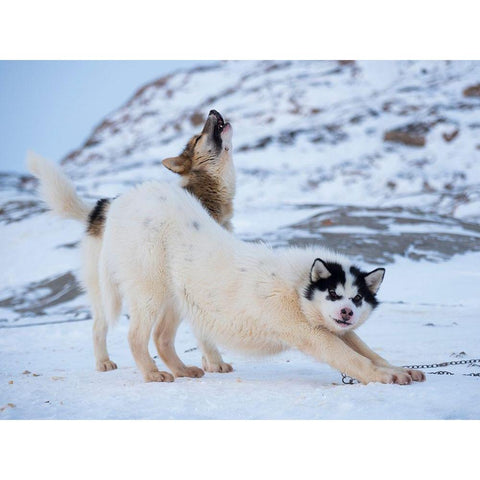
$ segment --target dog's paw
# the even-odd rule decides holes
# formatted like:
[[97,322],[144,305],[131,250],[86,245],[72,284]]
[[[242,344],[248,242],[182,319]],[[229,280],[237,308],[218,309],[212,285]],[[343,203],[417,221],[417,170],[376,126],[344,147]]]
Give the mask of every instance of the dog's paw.
[[117,365],[112,361],[111,360],[107,360],[105,361],[100,361],[96,363],[96,367],[97,371],[103,372],[112,370],[117,369]]
[[379,368],[377,371],[378,379],[375,381],[382,383],[388,384],[392,384],[407,385],[412,383],[412,378],[406,370],[386,368]]
[[424,372],[419,370],[409,369],[402,369],[410,375],[413,380],[414,381],[418,382],[422,382],[426,380],[426,376]]
[[205,371],[212,373],[228,373],[233,371],[233,367],[229,364],[225,362],[222,361],[218,362],[209,362],[205,357],[203,358],[202,359],[202,365]]
[[191,367],[186,367],[182,370],[175,372],[175,376],[178,377],[182,377],[199,378],[204,376],[205,372],[200,368],[193,366],[189,366]]
[[174,376],[167,372],[161,371],[151,371],[153,372],[149,372],[144,375],[145,382],[173,382],[174,380]]

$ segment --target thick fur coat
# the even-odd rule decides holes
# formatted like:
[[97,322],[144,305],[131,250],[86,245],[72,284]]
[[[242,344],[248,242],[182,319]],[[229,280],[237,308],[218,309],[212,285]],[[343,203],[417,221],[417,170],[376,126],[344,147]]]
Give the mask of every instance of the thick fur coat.
[[[146,381],[171,381],[175,378],[168,372],[159,371],[148,351],[148,342],[152,332],[160,356],[174,376],[202,376],[203,369],[184,365],[174,350],[174,336],[181,318],[189,318],[202,351],[204,371],[229,372],[232,367],[223,361],[216,344],[251,353],[270,354],[289,348],[296,348],[365,383],[376,382],[405,384],[425,378],[422,372],[395,367],[368,348],[353,331],[365,321],[376,304],[375,296],[383,279],[383,268],[366,273],[351,265],[346,258],[322,249],[294,249],[273,250],[264,245],[242,242],[217,224],[195,198],[184,189],[161,182],[147,182],[112,201],[107,214],[103,241],[87,234],[83,242],[85,279],[94,313],[94,344],[98,370],[116,368],[108,355],[106,344],[106,330],[118,318],[123,300],[127,303],[130,313],[129,341],[133,356]],[[42,181],[44,194],[55,211],[88,223],[90,209],[75,194],[72,186],[54,165],[33,159],[29,167]]]

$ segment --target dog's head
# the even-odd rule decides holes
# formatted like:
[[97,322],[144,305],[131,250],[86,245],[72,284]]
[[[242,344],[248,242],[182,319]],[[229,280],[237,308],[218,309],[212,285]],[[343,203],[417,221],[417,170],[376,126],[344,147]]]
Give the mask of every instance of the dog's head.
[[379,268],[367,273],[362,271],[356,267],[339,263],[326,261],[318,258],[313,263],[309,275],[309,282],[305,289],[302,301],[302,308],[307,319],[314,326],[323,326],[336,333],[341,333],[357,327],[363,323],[378,304],[376,296],[385,274],[385,269]]
[[222,169],[226,162],[230,161],[232,157],[232,140],[233,130],[229,122],[225,123],[223,118],[220,113],[215,110],[211,110],[206,120],[205,124],[201,133],[192,137],[180,155],[163,160],[163,165],[172,171],[186,177],[193,171],[203,170],[213,174],[221,172]]

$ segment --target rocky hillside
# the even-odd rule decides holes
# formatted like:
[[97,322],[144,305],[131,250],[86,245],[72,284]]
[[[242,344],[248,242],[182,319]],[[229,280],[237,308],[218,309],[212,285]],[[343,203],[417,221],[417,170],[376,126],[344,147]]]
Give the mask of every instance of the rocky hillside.
[[258,204],[309,202],[376,205],[417,205],[438,213],[472,219],[480,219],[480,62],[286,62],[228,62],[166,76],[139,89],[130,100],[102,121],[82,147],[74,151],[63,160],[63,164],[78,178],[95,177],[95,188],[116,178],[142,179],[141,169],[157,166],[162,158],[180,150],[183,144],[201,125],[208,110],[214,106],[227,116],[234,126],[235,159],[239,175],[239,207],[251,202]]
[[[199,131],[209,109],[218,109],[233,126],[234,159],[237,171],[237,191],[234,222],[236,234],[246,239],[264,239],[275,245],[322,243],[369,263],[390,263],[400,256],[412,259],[442,260],[456,254],[480,249],[480,62],[323,62],[313,61],[237,62],[231,61],[174,73],[142,87],[127,102],[101,121],[86,142],[61,161],[85,197],[115,196],[136,183],[153,178],[175,180],[175,176],[161,165],[161,159],[178,153],[191,135]],[[2,257],[0,261],[0,320],[16,321],[41,314],[89,318],[77,281],[79,258],[76,249],[83,227],[73,222],[68,223],[49,216],[35,194],[35,184],[31,176],[0,173],[0,220]]]

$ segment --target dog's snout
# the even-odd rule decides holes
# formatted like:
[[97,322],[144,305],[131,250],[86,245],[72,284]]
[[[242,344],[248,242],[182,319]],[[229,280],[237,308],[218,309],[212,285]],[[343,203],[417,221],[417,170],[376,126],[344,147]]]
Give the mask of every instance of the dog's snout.
[[340,312],[343,320],[349,320],[354,314],[354,312],[349,308],[342,308]]
[[224,121],[223,117],[222,116],[217,110],[213,109],[209,111],[209,117],[212,116],[213,116],[216,118],[217,122],[223,125]]

